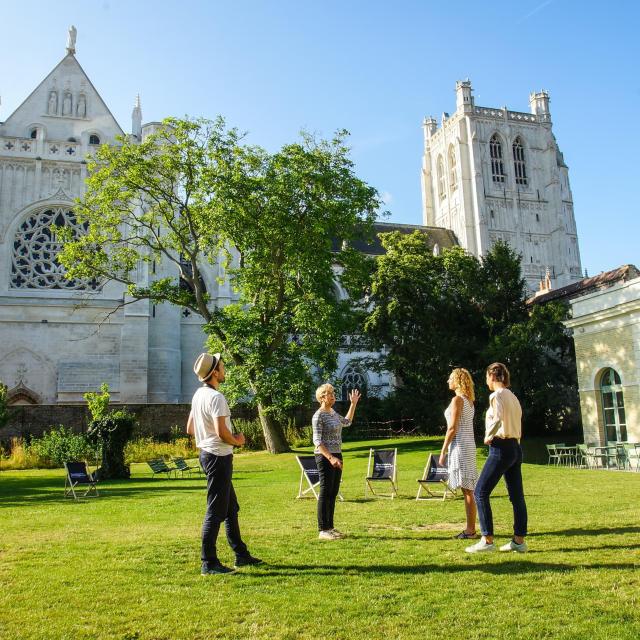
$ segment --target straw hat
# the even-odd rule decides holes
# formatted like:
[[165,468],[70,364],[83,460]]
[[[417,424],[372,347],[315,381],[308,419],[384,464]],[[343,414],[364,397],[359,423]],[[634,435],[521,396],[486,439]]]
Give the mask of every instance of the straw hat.
[[207,353],[203,353],[198,356],[193,368],[194,372],[200,381],[203,382],[209,378],[219,363],[222,355],[219,353],[211,354]]

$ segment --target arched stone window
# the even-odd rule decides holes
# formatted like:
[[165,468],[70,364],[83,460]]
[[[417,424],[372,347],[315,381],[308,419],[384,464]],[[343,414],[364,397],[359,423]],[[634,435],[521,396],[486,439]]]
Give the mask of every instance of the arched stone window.
[[15,235],[13,244],[10,288],[18,289],[98,290],[101,286],[97,279],[83,280],[66,280],[64,268],[57,260],[57,255],[61,249],[61,244],[56,236],[55,227],[70,227],[75,235],[86,232],[86,227],[77,222],[75,214],[66,207],[54,207],[30,215],[20,226]]
[[457,168],[455,151],[453,145],[450,145],[448,153],[449,175],[449,183],[451,191],[455,190],[457,187]]
[[512,147],[514,163],[514,172],[516,184],[526,186],[528,183],[525,160],[524,149],[521,138],[518,136],[514,141]]
[[341,396],[341,400],[348,402],[349,400],[348,393],[354,389],[359,389],[362,395],[366,397],[368,383],[365,375],[356,367],[349,364],[342,374]]
[[101,141],[100,140],[99,136],[95,134],[91,134],[89,138],[89,144],[94,145],[99,145]]
[[607,444],[627,440],[626,418],[624,404],[623,390],[619,374],[613,368],[608,368],[603,372],[600,383],[600,388],[602,404],[605,440]]
[[493,182],[500,183],[504,183],[506,178],[504,168],[502,144],[497,134],[494,134],[490,140],[490,152],[492,176]]
[[444,162],[442,157],[440,154],[437,161],[437,175],[438,189],[439,197],[442,199],[446,197],[446,188],[445,177]]

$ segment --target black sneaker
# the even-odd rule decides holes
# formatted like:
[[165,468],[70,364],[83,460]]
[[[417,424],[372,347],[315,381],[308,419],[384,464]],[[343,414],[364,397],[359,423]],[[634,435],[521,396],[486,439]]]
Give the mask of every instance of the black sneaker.
[[217,564],[211,565],[207,565],[203,564],[201,570],[201,574],[203,575],[226,574],[235,572],[233,571],[235,570],[225,566],[218,562]]
[[235,567],[238,568],[246,566],[257,565],[263,562],[261,559],[254,557],[249,554],[248,555],[236,557],[235,563]]

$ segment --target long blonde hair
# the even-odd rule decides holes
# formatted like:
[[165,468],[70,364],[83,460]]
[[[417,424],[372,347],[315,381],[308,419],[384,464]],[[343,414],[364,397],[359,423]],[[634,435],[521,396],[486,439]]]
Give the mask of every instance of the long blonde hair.
[[474,384],[469,371],[463,368],[454,368],[451,375],[455,390],[458,390],[472,402],[476,401],[475,400]]

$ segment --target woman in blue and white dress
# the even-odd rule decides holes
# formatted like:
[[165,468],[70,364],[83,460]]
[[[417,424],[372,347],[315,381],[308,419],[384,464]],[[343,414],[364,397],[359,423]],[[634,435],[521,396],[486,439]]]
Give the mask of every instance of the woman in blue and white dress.
[[476,538],[476,506],[474,496],[474,491],[478,475],[476,463],[476,449],[473,428],[473,420],[475,411],[473,403],[475,399],[474,386],[470,373],[466,369],[457,368],[452,371],[448,379],[448,386],[455,394],[445,413],[447,424],[447,430],[439,461],[439,465],[444,465],[448,451],[449,486],[453,489],[461,488],[464,496],[466,516],[466,528],[454,537],[461,539],[467,539]]

